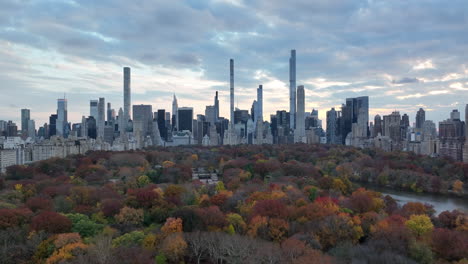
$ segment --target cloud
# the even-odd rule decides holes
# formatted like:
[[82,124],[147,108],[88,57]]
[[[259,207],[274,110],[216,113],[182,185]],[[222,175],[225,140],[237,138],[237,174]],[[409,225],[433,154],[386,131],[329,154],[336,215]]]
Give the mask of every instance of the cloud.
[[279,109],[288,109],[289,91],[288,57],[291,49],[297,49],[297,85],[304,84],[306,88],[306,106],[318,106],[321,117],[331,107],[339,106],[348,97],[370,95],[370,108],[380,109],[382,105],[391,105],[409,113],[412,119],[421,103],[433,109],[426,114],[434,120],[445,119],[448,114],[446,107],[433,106],[435,97],[438,105],[449,105],[456,101],[468,101],[468,94],[463,93],[468,87],[466,18],[468,14],[464,0],[455,0],[450,2],[393,0],[389,1],[293,0],[289,1],[271,0],[234,0],[186,1],[134,0],[28,1],[4,0],[0,9],[0,106],[13,102],[20,107],[4,109],[2,119],[19,120],[19,108],[26,107],[34,108],[32,116],[44,123],[48,114],[56,111],[55,99],[66,92],[70,102],[70,112],[75,118],[87,112],[87,100],[103,96],[117,108],[122,105],[122,66],[132,66],[133,103],[152,102],[155,108],[171,109],[171,92],[177,91],[182,105],[193,105],[198,113],[203,113],[205,106],[211,104],[214,91],[220,90],[221,114],[227,116],[229,97],[229,58],[235,58],[236,105],[249,110],[259,84],[264,84],[265,117]]
[[417,83],[421,81],[417,78],[413,78],[405,77],[397,80],[392,80],[392,83],[395,84],[402,84],[413,83]]

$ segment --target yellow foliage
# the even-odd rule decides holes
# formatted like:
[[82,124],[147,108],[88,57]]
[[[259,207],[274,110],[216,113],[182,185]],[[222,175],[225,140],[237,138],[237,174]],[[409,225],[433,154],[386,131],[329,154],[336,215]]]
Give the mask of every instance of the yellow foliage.
[[165,161],[162,163],[162,167],[165,168],[170,168],[175,166],[175,163],[171,161]]
[[22,184],[15,184],[14,186],[16,191],[21,192],[22,192],[23,186]]
[[80,252],[85,251],[88,247],[88,246],[80,242],[75,242],[77,243],[68,244],[58,250],[57,250],[46,260],[46,264],[53,264],[60,263],[64,261],[70,260]]
[[430,219],[427,215],[411,215],[410,219],[405,222],[405,224],[415,235],[419,237],[432,231],[434,227]]
[[453,184],[453,191],[460,194],[463,193],[463,182],[459,180],[456,180]]

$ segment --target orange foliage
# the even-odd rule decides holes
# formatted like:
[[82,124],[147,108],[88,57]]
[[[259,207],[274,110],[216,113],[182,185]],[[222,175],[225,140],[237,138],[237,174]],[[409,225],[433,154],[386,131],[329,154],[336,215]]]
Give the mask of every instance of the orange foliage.
[[183,229],[182,221],[183,220],[179,218],[175,218],[169,217],[171,218],[167,218],[165,223],[161,230],[165,236],[167,236],[173,233],[181,233]]

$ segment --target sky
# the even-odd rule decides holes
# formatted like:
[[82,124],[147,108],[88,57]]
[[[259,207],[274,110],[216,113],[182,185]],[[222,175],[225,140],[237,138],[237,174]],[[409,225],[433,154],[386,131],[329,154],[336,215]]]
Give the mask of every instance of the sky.
[[395,110],[409,114],[411,124],[419,107],[426,109],[426,118],[437,122],[448,118],[453,108],[463,113],[468,100],[468,2],[464,0],[439,1],[431,0],[211,0],[162,1],[153,0],[1,0],[0,17],[0,120],[14,120],[20,125],[20,108],[31,108],[31,118],[36,120],[36,127],[45,123],[57,107],[56,100],[65,96],[68,100],[69,121],[80,122],[82,115],[89,115],[89,100],[104,97],[117,111],[123,104],[123,66],[132,67],[132,104],[151,104],[154,111],[161,109],[172,110],[172,95],[177,94],[179,106],[193,106],[196,114],[204,114],[205,105],[212,105],[215,91],[219,91],[221,116],[229,117],[229,58],[235,61],[235,101],[238,108],[250,110],[258,85],[263,84],[264,116],[266,120],[277,110],[289,110],[289,58],[291,49],[297,50],[297,85],[305,85],[306,112],[318,109],[320,118],[325,120],[326,111],[333,107],[339,107],[348,97],[369,96],[371,121],[375,114],[386,115]]

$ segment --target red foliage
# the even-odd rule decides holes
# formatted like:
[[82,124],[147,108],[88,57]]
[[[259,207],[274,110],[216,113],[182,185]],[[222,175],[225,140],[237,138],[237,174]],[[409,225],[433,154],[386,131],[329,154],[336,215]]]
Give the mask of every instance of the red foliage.
[[140,207],[149,208],[156,204],[158,198],[160,198],[159,194],[156,192],[151,188],[142,188],[144,189],[139,189],[135,191],[136,195],[136,199]]
[[217,206],[222,206],[226,202],[228,198],[226,194],[222,193],[221,194],[217,194],[211,197],[210,199],[210,203]]
[[442,227],[450,229],[453,229],[457,227],[457,223],[456,222],[457,218],[461,217],[464,215],[463,212],[461,212],[457,210],[452,210],[454,211],[444,211],[438,215],[438,220],[441,226]]
[[22,209],[0,209],[0,229],[4,229],[12,227],[19,226],[25,223],[29,220],[32,215],[32,213],[29,209],[25,208],[20,208]]
[[26,206],[32,210],[34,212],[36,212],[40,210],[44,210],[47,211],[52,209],[52,202],[50,199],[36,196],[31,198],[26,202]]
[[260,200],[255,203],[253,210],[252,216],[258,215],[263,216],[279,218],[285,218],[288,216],[288,212],[287,208],[284,203],[278,200]]
[[119,213],[121,208],[123,208],[123,202],[119,200],[115,199],[105,199],[107,200],[103,200],[101,204],[101,209],[104,215],[104,216],[109,217],[113,216]]
[[449,260],[458,260],[464,258],[468,258],[468,233],[459,231],[445,229],[443,228],[438,228],[433,231],[432,237],[433,249],[440,257]]
[[196,211],[199,217],[202,221],[206,228],[213,227],[217,228],[221,228],[225,226],[227,223],[225,216],[218,206],[209,206],[211,207],[204,208],[200,208]]
[[71,220],[64,216],[55,212],[48,211],[44,211],[32,218],[31,225],[31,229],[38,231],[43,230],[49,233],[62,233],[69,232],[71,228],[72,224]]

